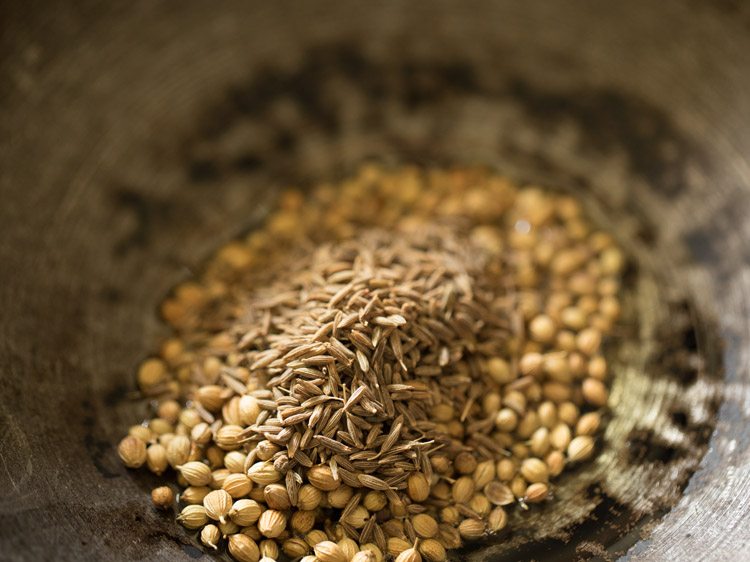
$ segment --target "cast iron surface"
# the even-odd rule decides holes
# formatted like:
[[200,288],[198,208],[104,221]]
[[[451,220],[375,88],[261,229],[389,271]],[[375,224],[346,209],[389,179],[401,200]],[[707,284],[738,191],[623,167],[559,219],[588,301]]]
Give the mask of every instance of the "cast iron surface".
[[205,557],[190,535],[148,506],[148,477],[136,477],[121,467],[113,447],[127,426],[146,415],[145,407],[132,397],[134,368],[164,334],[154,308],[170,287],[191,274],[220,243],[259,223],[283,186],[343,176],[363,161],[488,164],[516,178],[581,192],[594,216],[614,229],[633,257],[626,343],[613,345],[618,372],[613,387],[613,413],[598,461],[566,477],[555,503],[513,519],[514,532],[459,554],[470,561],[534,559],[733,560],[750,557],[748,516],[750,383],[750,163],[750,17],[740,2],[643,1],[604,6],[598,2],[378,2],[255,3],[61,2],[3,3],[0,14],[0,373],[0,560],[182,560]]

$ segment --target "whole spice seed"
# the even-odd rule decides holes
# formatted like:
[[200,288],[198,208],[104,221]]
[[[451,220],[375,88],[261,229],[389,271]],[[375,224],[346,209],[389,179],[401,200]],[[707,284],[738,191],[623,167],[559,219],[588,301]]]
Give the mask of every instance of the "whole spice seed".
[[203,504],[206,510],[208,517],[214,520],[217,520],[224,524],[232,506],[232,498],[225,490],[214,490],[206,495],[203,500]]
[[177,518],[177,519],[181,524],[190,529],[199,529],[208,522],[208,516],[205,508],[201,505],[187,505],[180,513]]
[[173,504],[175,499],[174,492],[168,486],[161,486],[152,490],[151,495],[152,501],[155,506],[160,509],[169,509]]
[[260,558],[260,551],[255,541],[246,535],[242,534],[233,534],[228,537],[228,548],[230,555],[239,562],[259,562]]
[[315,545],[314,549],[315,555],[320,562],[349,562],[349,560],[342,549],[335,543],[331,541],[323,541]]
[[258,530],[265,536],[271,538],[275,538],[280,536],[286,528],[286,517],[282,512],[270,509],[262,513],[258,521]]
[[220,530],[216,526],[212,524],[208,524],[201,529],[200,539],[202,543],[206,546],[216,550],[218,549],[218,545],[221,538],[221,534]]
[[[585,410],[607,405],[606,364],[600,346],[621,311],[617,296],[624,259],[610,237],[591,231],[572,200],[531,187],[520,189],[485,172],[466,170],[424,173],[366,168],[332,206],[330,186],[314,192],[309,199],[290,192],[264,228],[221,249],[199,281],[182,284],[164,303],[161,311],[179,334],[161,347],[161,357],[144,361],[137,376],[144,395],[157,398],[156,417],[145,426],[131,427],[132,442],[118,446],[124,464],[163,473],[168,465],[177,468],[185,508],[177,519],[195,529],[214,517],[220,524],[206,526],[207,546],[215,547],[214,530],[229,538],[229,551],[236,559],[277,559],[276,538],[288,556],[311,558],[309,546],[334,541],[346,559],[382,560],[386,548],[392,557],[444,559],[446,549],[506,527],[508,514],[498,506],[539,502],[549,497],[549,479],[559,475],[567,463],[589,459],[601,421],[598,413]],[[269,548],[255,549],[243,540],[261,541]],[[383,199],[389,212],[368,203]]]
[[138,468],[146,462],[147,456],[146,445],[141,439],[129,435],[120,441],[118,448],[118,453],[123,463],[129,468]]
[[228,514],[231,520],[237,524],[244,527],[251,525],[259,519],[263,511],[261,507],[256,501],[249,499],[241,499],[234,502],[229,511]]

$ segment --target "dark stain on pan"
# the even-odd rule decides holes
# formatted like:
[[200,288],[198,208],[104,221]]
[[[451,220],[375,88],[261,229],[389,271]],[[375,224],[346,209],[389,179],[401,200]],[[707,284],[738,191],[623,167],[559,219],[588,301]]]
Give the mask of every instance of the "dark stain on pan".
[[[687,164],[706,165],[700,153],[672,123],[665,113],[638,98],[607,89],[589,89],[565,92],[545,91],[511,74],[503,81],[481,79],[470,64],[460,61],[409,60],[397,57],[385,63],[368,58],[351,46],[341,44],[311,49],[296,70],[285,71],[270,67],[260,69],[247,81],[236,85],[202,115],[193,137],[186,140],[183,151],[188,179],[198,184],[218,180],[226,175],[265,168],[282,173],[282,180],[300,181],[291,167],[281,165],[298,145],[296,131],[308,130],[332,139],[341,133],[342,123],[338,83],[343,82],[357,90],[366,103],[359,126],[371,130],[383,129],[383,114],[389,104],[396,103],[408,111],[439,105],[449,99],[474,96],[511,100],[542,130],[568,121],[576,123],[582,135],[580,149],[598,154],[618,151],[626,155],[630,172],[647,180],[664,197],[677,196],[687,183],[685,176]],[[261,123],[274,133],[260,151],[238,158],[229,158],[219,146],[221,139],[241,122]],[[281,123],[273,109],[280,99],[293,104],[297,115],[290,123]],[[418,151],[429,151],[429,143],[420,143]],[[643,232],[644,239],[653,239],[653,230]]]

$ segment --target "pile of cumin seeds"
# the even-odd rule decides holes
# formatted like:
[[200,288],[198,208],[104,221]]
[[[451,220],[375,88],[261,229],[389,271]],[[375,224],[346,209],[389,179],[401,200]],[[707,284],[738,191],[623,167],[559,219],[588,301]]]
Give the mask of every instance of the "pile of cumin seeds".
[[[178,286],[161,308],[175,335],[139,367],[138,382],[144,396],[153,400],[154,418],[132,427],[118,449],[127,467],[147,466],[179,489],[180,521],[210,549],[226,549],[237,560],[371,561],[395,558],[400,562],[447,559],[452,549],[506,527],[508,511],[553,498],[553,480],[565,467],[592,458],[607,399],[607,362],[600,345],[617,322],[623,255],[610,236],[591,227],[575,199],[533,187],[519,187],[487,170],[383,169],[371,166],[336,185],[320,185],[307,196],[289,191],[263,228],[222,248],[201,277]],[[170,508],[171,495],[161,487],[153,502],[160,508]]]

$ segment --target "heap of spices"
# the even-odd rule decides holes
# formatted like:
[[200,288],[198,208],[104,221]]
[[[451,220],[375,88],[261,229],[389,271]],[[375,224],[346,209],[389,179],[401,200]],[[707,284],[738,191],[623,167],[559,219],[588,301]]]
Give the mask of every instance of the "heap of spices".
[[[592,459],[608,398],[608,367],[601,346],[618,319],[622,254],[609,235],[592,229],[575,199],[532,187],[520,188],[486,170],[385,170],[370,166],[338,186],[322,185],[307,196],[288,191],[264,227],[220,249],[200,279],[180,284],[162,306],[164,318],[175,330],[157,355],[141,363],[137,378],[142,395],[157,402],[152,420],[131,429],[118,448],[123,463],[132,469],[143,465],[181,486],[179,522],[198,533],[206,548],[223,549],[239,561],[293,559],[339,562],[442,562],[453,548],[506,528],[509,510],[551,500],[554,480],[568,465]],[[174,497],[160,489],[153,502],[161,508],[172,504]]]

